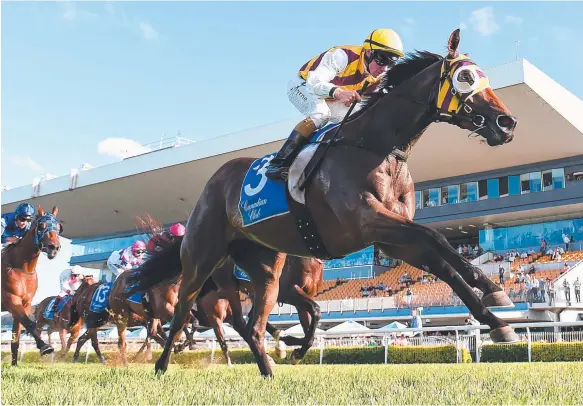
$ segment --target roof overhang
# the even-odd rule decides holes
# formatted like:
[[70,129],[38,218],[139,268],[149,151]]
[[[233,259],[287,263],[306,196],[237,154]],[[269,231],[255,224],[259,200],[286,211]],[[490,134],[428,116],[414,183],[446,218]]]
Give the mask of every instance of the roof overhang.
[[[227,161],[239,157],[257,157],[276,151],[300,118],[238,132],[188,145],[138,156],[109,165],[79,172],[76,178],[67,175],[46,181],[37,186],[29,185],[2,192],[2,212],[12,211],[19,202],[26,201],[49,208],[56,205],[60,208],[59,216],[64,222],[67,237],[75,238],[108,234],[136,228],[135,216],[147,213],[163,224],[185,220],[190,214],[204,186],[212,174]],[[583,155],[583,102],[524,59],[486,70],[493,87],[502,100],[519,120],[514,141],[501,147],[490,147],[476,139],[467,137],[467,132],[447,124],[432,124],[417,144],[409,161],[411,173],[416,182],[425,181],[574,156]]]

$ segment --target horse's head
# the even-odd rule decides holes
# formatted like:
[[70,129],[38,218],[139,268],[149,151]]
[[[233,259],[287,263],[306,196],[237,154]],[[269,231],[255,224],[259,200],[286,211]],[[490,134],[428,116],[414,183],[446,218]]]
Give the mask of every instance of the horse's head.
[[490,147],[510,142],[513,138],[517,120],[508,109],[496,95],[490,86],[489,80],[482,70],[467,55],[459,54],[460,30],[456,29],[450,36],[448,43],[448,54],[442,62],[441,75],[437,98],[437,104],[440,120],[450,122],[458,127],[472,131],[485,138]]
[[54,207],[51,213],[45,213],[41,206],[39,206],[37,211],[36,224],[34,231],[34,241],[40,251],[46,253],[48,258],[51,259],[55,258],[61,247],[59,238],[59,234],[63,232],[63,227],[58,221],[57,216],[58,212],[58,208]]

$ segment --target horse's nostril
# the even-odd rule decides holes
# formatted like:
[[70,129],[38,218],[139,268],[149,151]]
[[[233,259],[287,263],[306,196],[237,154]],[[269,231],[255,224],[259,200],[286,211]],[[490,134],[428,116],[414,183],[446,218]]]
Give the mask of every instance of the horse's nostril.
[[497,119],[497,124],[500,128],[508,130],[512,130],[515,128],[517,121],[514,117],[506,115],[499,115]]

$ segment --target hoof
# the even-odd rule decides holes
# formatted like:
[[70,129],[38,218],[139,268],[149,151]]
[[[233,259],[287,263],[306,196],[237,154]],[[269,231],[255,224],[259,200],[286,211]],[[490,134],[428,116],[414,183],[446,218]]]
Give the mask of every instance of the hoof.
[[161,360],[158,360],[155,364],[155,375],[163,375],[166,371],[167,368]]
[[490,336],[494,343],[506,344],[515,343],[520,341],[519,337],[510,326],[504,326],[506,327],[501,327],[490,331]]
[[515,307],[514,303],[510,299],[504,291],[497,291],[482,297],[481,301],[484,306],[488,308],[508,308]]
[[266,354],[268,361],[268,362],[271,367],[275,367],[277,365],[271,356],[267,355]]
[[283,359],[286,357],[286,348],[285,344],[281,343],[278,343],[279,345],[275,347],[275,351],[274,349],[275,354],[278,358]]
[[290,357],[291,364],[293,365],[297,365],[302,361],[302,357],[296,352],[298,351],[297,349],[293,351]]
[[41,356],[47,355],[53,353],[54,351],[53,347],[47,344],[45,344],[40,348],[40,352]]
[[[106,362],[105,358],[102,356],[98,358],[100,359],[99,360],[101,364],[105,364]],[[126,363],[127,365],[127,362]]]
[[11,365],[15,367],[16,365],[17,367],[17,361],[14,361],[14,359],[11,363]]
[[78,362],[78,359],[77,358],[73,358],[71,362],[72,363],[74,364]]

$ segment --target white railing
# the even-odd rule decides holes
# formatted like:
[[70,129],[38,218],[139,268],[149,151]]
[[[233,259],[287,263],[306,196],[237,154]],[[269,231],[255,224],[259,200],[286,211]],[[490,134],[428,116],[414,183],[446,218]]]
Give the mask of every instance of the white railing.
[[[338,312],[343,313],[348,312],[364,311],[383,310],[391,308],[397,308],[394,295],[390,297],[355,298],[351,299],[336,300],[318,301],[316,302],[320,307],[321,312],[328,314],[332,312]],[[275,315],[289,315],[296,314],[297,312],[295,307],[287,304],[280,305],[282,306],[277,305],[274,307],[270,314]]]
[[486,252],[481,255],[473,259],[471,262],[472,265],[481,265],[493,259],[494,255],[492,252]]

